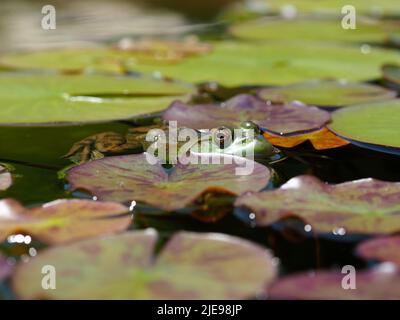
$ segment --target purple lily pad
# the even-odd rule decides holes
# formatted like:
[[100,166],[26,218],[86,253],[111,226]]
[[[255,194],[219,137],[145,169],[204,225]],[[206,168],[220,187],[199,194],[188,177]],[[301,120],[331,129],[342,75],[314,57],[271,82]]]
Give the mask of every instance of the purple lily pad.
[[345,277],[347,273],[323,271],[312,273],[302,273],[285,277],[280,279],[267,289],[271,298],[275,299],[332,300],[330,299],[351,300],[379,300],[400,299],[400,271],[390,265],[384,264],[379,267],[370,271],[357,271],[356,276],[355,289],[344,289],[342,283],[347,284]]
[[206,104],[190,106],[180,101],[175,101],[163,114],[164,121],[177,121],[179,126],[183,126],[196,129],[209,129],[223,125],[227,126],[236,127],[243,121],[251,120],[267,131],[277,134],[283,135],[301,133],[317,130],[324,126],[330,119],[329,113],[314,106],[309,106],[299,103],[271,104],[266,102],[251,95],[243,94],[236,96],[220,105],[214,104]]
[[9,262],[7,257],[3,256],[0,255],[0,282],[5,279],[9,277],[12,273],[14,269],[14,265]]
[[[219,157],[223,160],[218,164],[190,164],[185,165],[178,163],[169,174],[164,169],[160,161],[148,153],[130,155],[105,158],[74,167],[67,172],[67,178],[73,190],[82,189],[89,191],[99,199],[124,203],[129,203],[133,201],[138,201],[169,211],[181,209],[192,203],[202,195],[208,192],[215,192],[236,195],[249,191],[258,191],[267,185],[271,175],[268,168],[251,160],[224,155]],[[245,167],[236,163],[237,160],[244,161],[246,166],[255,166],[250,175],[236,175],[236,169]],[[149,163],[148,156],[155,165]]]
[[298,217],[308,224],[317,232],[330,232],[341,235],[346,233],[367,234],[382,234],[395,232],[400,230],[400,183],[386,182],[369,178],[333,185],[326,184],[311,176],[299,176],[291,179],[279,188],[271,191],[243,195],[236,200],[235,206],[245,207],[253,211],[255,215],[255,224],[262,226],[267,226],[281,219],[289,217]]
[[394,263],[400,266],[400,236],[398,235],[396,236],[386,237],[373,239],[362,242],[357,248],[357,253],[362,257],[368,259]]
[[[19,297],[25,299],[37,299],[41,298],[52,299],[239,299],[252,298],[263,292],[263,288],[273,281],[277,272],[277,266],[271,254],[264,248],[245,240],[223,234],[182,232],[176,233],[167,243],[156,257],[154,250],[159,236],[153,228],[139,231],[128,232],[106,238],[86,240],[63,246],[55,247],[42,251],[27,263],[19,263],[12,279],[12,285]],[[43,275],[40,270],[47,264],[53,265],[57,271],[57,290],[43,290],[41,285]]]
[[0,191],[6,190],[7,189],[11,186],[12,182],[12,177],[10,173],[4,167],[0,165]]

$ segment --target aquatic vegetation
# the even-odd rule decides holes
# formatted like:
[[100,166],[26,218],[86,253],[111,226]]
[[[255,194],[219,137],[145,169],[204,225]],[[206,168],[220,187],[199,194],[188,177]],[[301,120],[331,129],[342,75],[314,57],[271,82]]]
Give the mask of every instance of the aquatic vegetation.
[[12,184],[12,177],[10,173],[8,172],[6,168],[1,165],[0,166],[0,191],[8,189]]
[[[263,248],[248,241],[222,234],[181,232],[174,235],[155,257],[154,249],[159,236],[154,229],[140,231],[134,231],[111,237],[84,241],[66,246],[51,248],[42,252],[39,256],[28,263],[19,265],[13,277],[12,282],[18,296],[25,299],[49,298],[56,299],[212,299],[220,298],[231,299],[251,298],[262,292],[264,287],[276,277],[276,266],[270,253]],[[56,266],[59,273],[64,274],[57,282],[57,288],[63,290],[51,290],[44,292],[40,284],[42,266],[44,262]],[[228,267],[229,272],[225,272]]]

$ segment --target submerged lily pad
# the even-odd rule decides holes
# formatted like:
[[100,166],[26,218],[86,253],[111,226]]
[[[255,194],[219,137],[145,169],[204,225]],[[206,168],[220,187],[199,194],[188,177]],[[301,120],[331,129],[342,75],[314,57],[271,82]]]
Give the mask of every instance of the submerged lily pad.
[[0,74],[0,124],[16,124],[39,123],[103,121],[108,120],[123,119],[159,111],[163,109],[178,96],[191,92],[191,87],[178,84],[139,78],[77,75],[79,76],[45,75],[28,75]]
[[[123,156],[109,157],[77,166],[67,171],[67,178],[73,190],[80,189],[88,190],[99,199],[127,203],[133,201],[138,201],[166,210],[177,210],[185,207],[207,192],[220,192],[228,194],[239,194],[249,191],[257,191],[266,186],[270,178],[270,170],[261,164],[241,158],[242,164],[237,164],[239,158],[230,156],[220,156],[219,160],[226,160],[225,164],[191,164],[185,165],[178,163],[170,173],[166,172],[160,161],[148,153]],[[236,169],[246,167],[254,166],[254,170],[248,175],[236,176]]]
[[278,189],[271,191],[243,195],[236,200],[235,206],[249,208],[255,215],[255,223],[263,227],[274,223],[281,219],[289,217],[298,217],[318,232],[327,233],[331,232],[342,235],[346,233],[361,234],[382,234],[400,231],[400,183],[386,182],[369,178],[333,185],[325,184],[312,176],[299,176],[291,179]]
[[383,77],[383,78],[391,83],[399,86],[400,84],[400,66],[398,65],[393,65],[387,64],[382,67]]
[[356,29],[343,29],[340,19],[318,19],[308,16],[295,19],[265,18],[254,21],[242,23],[233,26],[230,31],[235,36],[242,39],[255,40],[284,40],[289,41],[301,39],[303,41],[333,41],[362,43],[369,42],[383,42],[387,35],[388,31],[392,30],[394,26],[379,20],[375,21],[364,19],[357,19],[357,25]]
[[[131,232],[107,238],[88,240],[65,246],[52,248],[41,252],[27,263],[19,265],[13,277],[13,287],[20,298],[27,299],[45,298],[50,299],[241,299],[254,297],[262,291],[263,286],[267,285],[276,277],[276,267],[269,252],[262,248],[245,240],[222,234],[200,234],[188,232],[179,232],[172,237],[155,258],[154,252],[158,234],[153,228],[148,230]],[[42,290],[42,266],[52,264],[57,270],[57,290]]]
[[345,290],[342,285],[343,280],[346,285],[347,283],[345,278],[346,273],[337,272],[321,271],[314,273],[302,273],[285,277],[274,283],[268,290],[271,298],[276,299],[283,299],[328,300],[334,299],[347,300],[379,300],[400,299],[400,272],[383,266],[373,271],[357,271],[356,278],[356,289],[352,290],[351,289]]
[[351,83],[344,81],[311,81],[282,87],[270,88],[260,90],[259,95],[262,98],[274,102],[283,102],[300,101],[306,104],[324,107],[332,107],[336,108],[350,105],[392,99],[396,97],[397,93],[374,85],[358,83]]
[[291,148],[301,144],[306,141],[310,141],[313,146],[316,150],[322,150],[335,148],[344,146],[349,144],[349,142],[340,138],[334,134],[326,128],[301,135],[290,136],[286,137],[285,136],[277,135],[270,134],[266,132],[263,135],[269,142],[275,146],[287,148]]
[[0,200],[0,241],[4,240],[7,236],[17,233],[26,233],[44,242],[55,244],[78,240],[80,239],[103,235],[107,235],[124,230],[128,227],[131,222],[131,216],[121,214],[129,212],[128,208],[118,203],[110,203],[85,200],[58,200],[45,204],[42,206],[29,209],[24,207],[16,201],[11,199]]
[[8,172],[6,168],[1,165],[0,166],[0,191],[2,191],[8,189],[12,184],[12,177],[10,173]]
[[242,94],[231,99],[220,105],[212,104],[207,104],[190,106],[180,101],[174,102],[163,114],[164,121],[177,121],[179,126],[201,129],[218,127],[222,125],[236,127],[243,121],[251,120],[264,129],[277,134],[289,134],[300,133],[319,129],[325,125],[330,119],[329,113],[314,107],[307,106],[300,103],[278,104],[270,104],[251,95]]
[[255,44],[231,41],[225,41],[213,44],[213,50],[209,54],[184,60],[180,63],[169,65],[152,66],[140,64],[126,65],[127,69],[148,73],[156,73],[164,76],[197,83],[199,82],[214,81],[231,86],[247,84],[289,84],[302,81],[316,79],[344,79],[356,81],[373,79],[379,77],[381,65],[388,62],[395,63],[400,61],[399,55],[393,51],[374,47],[363,53],[362,48],[323,43],[309,43],[305,45],[301,42],[277,42],[259,43]]
[[[332,113],[332,123],[328,125],[328,128],[341,137],[361,146],[369,147],[364,144],[372,144],[392,148],[396,148],[400,153],[400,132],[399,128],[400,118],[400,99],[386,101],[368,104],[358,105],[346,108],[340,109]],[[395,152],[395,150],[390,150],[387,152]]]
[[383,261],[384,262],[391,262],[396,264],[400,267],[400,236],[395,236],[379,238],[368,240],[361,243],[357,248],[357,253],[362,257],[367,259]]

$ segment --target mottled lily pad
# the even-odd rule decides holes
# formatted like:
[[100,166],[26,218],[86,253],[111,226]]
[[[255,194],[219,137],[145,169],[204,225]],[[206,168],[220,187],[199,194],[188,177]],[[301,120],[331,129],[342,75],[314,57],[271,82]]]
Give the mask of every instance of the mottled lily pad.
[[[256,191],[265,187],[270,178],[270,170],[266,167],[250,160],[241,159],[245,164],[236,164],[237,158],[230,156],[221,156],[220,159],[230,160],[232,164],[191,164],[185,165],[178,163],[170,173],[166,172],[158,159],[147,153],[133,155],[109,157],[77,166],[67,171],[67,178],[73,190],[80,189],[88,190],[99,199],[127,203],[138,201],[166,210],[175,210],[183,208],[190,204],[203,194],[215,191],[230,194],[239,194],[249,191]],[[245,165],[254,166],[252,174],[242,176],[236,175],[236,169],[244,167]]]
[[231,99],[220,105],[212,104],[207,104],[190,106],[180,101],[174,102],[163,114],[163,119],[167,121],[177,121],[179,126],[183,126],[200,129],[217,127],[222,125],[234,127],[238,127],[240,122],[249,120],[253,121],[267,131],[278,134],[289,134],[300,133],[319,129],[325,125],[330,119],[329,113],[314,107],[307,106],[300,103],[278,104],[269,104],[262,100],[254,97],[250,95],[242,94]]
[[[57,247],[40,252],[38,256],[27,263],[19,265],[12,279],[13,287],[20,298],[27,299],[45,298],[50,299],[235,299],[252,298],[262,291],[263,286],[267,285],[276,277],[276,267],[269,252],[262,248],[245,240],[221,234],[201,234],[186,232],[180,232],[174,235],[155,258],[154,252],[158,234],[153,228],[148,230],[131,232],[107,238],[89,240],[75,243],[67,246]],[[57,272],[57,290],[43,290],[41,286],[43,265],[53,265]]]
[[138,79],[125,77],[91,76],[80,75],[76,76],[0,74],[0,124],[53,123],[99,121],[123,119],[159,111],[163,109],[178,96],[191,92],[191,87],[146,79]]
[[304,273],[288,276],[281,279],[274,283],[268,290],[271,298],[276,299],[293,299],[316,300],[329,300],[333,299],[348,300],[379,300],[400,299],[400,272],[389,267],[383,266],[377,270],[367,271],[357,271],[356,276],[356,290],[349,289],[345,290],[342,286],[342,281],[346,286],[347,282],[345,278],[347,273],[323,271],[312,273]]
[[8,189],[12,184],[12,176],[4,166],[0,165],[0,191],[2,191]]
[[326,128],[301,135],[289,136],[287,137],[279,135],[270,134],[266,132],[264,133],[264,137],[272,144],[279,147],[290,148],[294,147],[303,143],[306,141],[310,141],[313,146],[316,150],[322,150],[335,148],[344,146],[350,143],[349,142],[340,138],[334,134]]
[[396,152],[400,153],[400,132],[399,128],[400,118],[400,99],[395,99],[382,102],[352,106],[347,108],[340,109],[332,113],[332,123],[328,125],[328,128],[341,137],[363,147],[370,147],[366,144],[370,144],[392,148],[386,152]]
[[377,238],[373,239],[362,242],[357,248],[357,253],[362,257],[366,259],[377,260],[384,262],[390,262],[394,263],[400,267],[400,236],[396,236]]
[[368,42],[383,42],[387,36],[387,32],[393,29],[393,25],[379,21],[374,21],[358,18],[356,29],[343,29],[340,19],[315,19],[306,16],[301,18],[293,19],[264,18],[254,21],[242,23],[233,26],[230,31],[235,36],[242,39],[255,40],[284,40],[291,41],[300,39],[303,41],[330,41],[363,43]]
[[228,41],[213,43],[213,49],[210,53],[197,57],[186,59],[179,63],[168,65],[153,66],[135,63],[131,65],[127,62],[126,66],[129,70],[155,74],[196,83],[210,81],[215,81],[227,86],[236,86],[245,84],[274,84],[279,85],[315,79],[344,79],[356,81],[374,79],[380,76],[380,66],[385,63],[395,63],[400,61],[399,55],[394,51],[373,47],[363,51],[363,47],[355,47],[324,43],[308,43],[306,47],[302,42],[294,42],[281,41],[255,44],[242,42]]
[[270,88],[260,90],[259,95],[262,98],[274,102],[283,102],[300,101],[306,104],[320,106],[325,108],[330,107],[336,108],[350,105],[392,99],[396,97],[397,93],[374,85],[358,83],[351,83],[344,81],[311,81],[282,87]]
[[29,209],[24,207],[16,201],[11,199],[0,200],[0,241],[5,239],[8,236],[17,233],[26,233],[44,242],[54,244],[63,243],[96,236],[107,235],[124,230],[128,227],[132,219],[130,215],[121,215],[129,212],[128,208],[118,203],[110,203],[85,200],[58,200],[45,204],[42,206]]
[[298,217],[318,232],[327,233],[335,233],[343,235],[347,233],[358,234],[382,234],[400,231],[400,183],[386,182],[369,178],[333,185],[325,184],[312,176],[299,176],[291,179],[278,189],[271,191],[243,195],[236,200],[235,205],[248,208],[255,214],[255,224],[262,226],[267,226],[281,219],[289,217]]

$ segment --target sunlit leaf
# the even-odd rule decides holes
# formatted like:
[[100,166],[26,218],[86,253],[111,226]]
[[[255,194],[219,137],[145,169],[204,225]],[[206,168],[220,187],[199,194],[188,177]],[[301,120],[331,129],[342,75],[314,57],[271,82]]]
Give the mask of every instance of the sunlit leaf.
[[74,241],[85,238],[112,234],[116,232],[125,230],[130,224],[132,219],[130,215],[124,214],[129,212],[128,208],[120,204],[116,203],[99,202],[86,200],[58,200],[33,208],[26,208],[16,201],[11,199],[0,200],[0,240],[4,240],[7,236],[19,233],[24,233],[32,236],[44,242],[54,244]]
[[235,203],[236,206],[249,208],[255,215],[254,221],[257,225],[266,226],[288,217],[295,217],[299,218],[311,226],[314,231],[324,233],[332,233],[340,235],[349,234],[382,234],[400,231],[400,183],[386,182],[369,178],[333,185],[325,184],[312,176],[299,176],[291,179],[279,188],[275,190],[244,195],[238,198]]
[[[73,190],[80,189],[88,190],[99,199],[127,203],[138,201],[166,210],[175,210],[183,208],[192,203],[204,193],[213,191],[228,194],[239,194],[249,191],[257,191],[266,186],[270,178],[270,170],[261,164],[242,158],[227,156],[219,156],[219,164],[196,164],[190,163],[186,165],[179,163],[168,174],[163,167],[160,160],[149,154],[145,153],[125,156],[109,157],[94,161],[74,167],[67,172],[67,178]],[[246,167],[253,170],[247,175],[237,175],[237,169]],[[150,164],[149,158],[154,164]]]
[[[38,256],[27,263],[19,265],[13,278],[13,286],[18,296],[25,299],[45,298],[54,299],[238,299],[255,297],[268,284],[273,280],[276,274],[276,267],[268,251],[250,242],[226,235],[219,234],[180,232],[174,235],[162,249],[158,255],[154,256],[154,248],[159,235],[152,229],[147,230],[131,232],[107,238],[88,240],[65,246],[53,248],[40,252]],[[41,271],[44,264],[54,266],[57,271],[57,290],[43,290],[41,283],[42,275]]]

